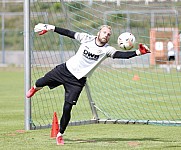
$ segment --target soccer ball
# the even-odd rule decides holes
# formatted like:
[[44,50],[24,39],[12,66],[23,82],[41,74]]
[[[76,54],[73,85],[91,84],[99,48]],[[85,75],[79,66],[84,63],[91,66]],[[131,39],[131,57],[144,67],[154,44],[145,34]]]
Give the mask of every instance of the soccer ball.
[[131,33],[127,32],[123,32],[125,33],[120,34],[117,41],[119,47],[124,50],[131,50],[134,46],[135,40],[135,36]]

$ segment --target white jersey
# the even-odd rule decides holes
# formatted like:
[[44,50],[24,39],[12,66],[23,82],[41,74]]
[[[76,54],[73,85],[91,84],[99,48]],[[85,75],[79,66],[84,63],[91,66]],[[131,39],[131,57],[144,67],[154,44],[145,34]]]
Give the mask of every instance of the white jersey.
[[82,78],[83,77],[89,77],[92,73],[98,66],[102,61],[109,57],[113,57],[113,56],[116,51],[116,49],[115,48],[110,46],[107,44],[101,47],[97,45],[96,44],[95,42],[96,36],[90,35],[86,33],[80,33],[76,32],[75,35],[75,39],[79,41],[81,44],[76,54],[72,57],[66,62],[66,65],[69,71],[78,79]]

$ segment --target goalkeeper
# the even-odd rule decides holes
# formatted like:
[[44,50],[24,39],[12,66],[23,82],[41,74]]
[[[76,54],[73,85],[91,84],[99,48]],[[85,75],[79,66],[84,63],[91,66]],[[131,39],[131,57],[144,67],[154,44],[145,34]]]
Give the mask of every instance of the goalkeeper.
[[137,56],[145,54],[150,52],[149,48],[143,44],[139,44],[139,48],[137,50],[133,51],[122,52],[116,49],[108,44],[112,31],[110,26],[105,25],[101,26],[96,36],[90,35],[86,33],[81,33],[72,31],[52,25],[39,23],[35,26],[34,31],[39,33],[40,36],[51,30],[52,31],[76,40],[80,42],[81,44],[76,54],[64,63],[58,65],[53,69],[37,80],[35,84],[26,94],[27,98],[31,98],[37,91],[41,89],[45,86],[47,86],[52,89],[58,86],[63,85],[65,92],[65,97],[62,116],[60,120],[60,130],[56,138],[57,145],[64,145],[63,134],[70,120],[71,116],[71,112],[73,105],[76,105],[77,101],[82,90],[85,85],[87,76],[88,78],[102,61],[109,57],[116,59],[116,58],[121,59],[128,59]]

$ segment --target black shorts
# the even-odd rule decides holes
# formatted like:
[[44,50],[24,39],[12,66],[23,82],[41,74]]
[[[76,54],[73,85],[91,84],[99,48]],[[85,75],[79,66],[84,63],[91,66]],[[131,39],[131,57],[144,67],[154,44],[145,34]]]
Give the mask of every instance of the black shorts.
[[168,59],[168,61],[174,61],[175,60],[175,56],[169,56]]
[[49,86],[50,89],[52,89],[58,86],[63,85],[65,90],[65,101],[66,101],[74,105],[75,105],[83,88],[85,85],[86,81],[86,77],[84,77],[78,80],[67,68],[65,63],[64,63],[57,66],[53,69],[47,73],[46,73],[44,77],[43,77],[38,80],[37,79],[36,86],[38,87]]

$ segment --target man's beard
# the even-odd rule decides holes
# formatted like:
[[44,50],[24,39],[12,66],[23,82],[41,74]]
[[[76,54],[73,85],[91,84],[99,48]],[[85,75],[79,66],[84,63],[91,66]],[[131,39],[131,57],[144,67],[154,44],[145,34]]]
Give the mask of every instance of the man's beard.
[[100,42],[100,43],[104,45],[105,44],[108,42],[107,39],[104,39],[100,38],[100,35],[98,35],[98,39]]

